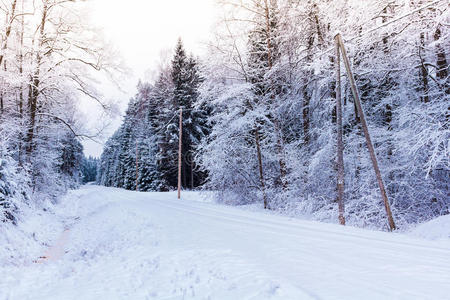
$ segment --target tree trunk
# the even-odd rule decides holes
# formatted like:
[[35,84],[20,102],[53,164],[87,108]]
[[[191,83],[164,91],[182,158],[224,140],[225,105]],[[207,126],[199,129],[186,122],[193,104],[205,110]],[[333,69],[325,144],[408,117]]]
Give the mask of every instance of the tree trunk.
[[446,94],[450,94],[450,82],[448,61],[447,60],[445,51],[442,46],[440,42],[441,36],[442,35],[441,30],[440,24],[439,24],[436,30],[434,35],[434,39],[436,43],[436,51],[437,61],[436,63],[438,68],[437,72],[437,76],[442,82],[444,87],[444,91]]
[[47,2],[44,2],[43,10],[41,20],[39,31],[39,43],[36,55],[36,68],[32,77],[29,87],[29,120],[28,129],[26,137],[26,141],[27,145],[26,150],[27,156],[30,157],[33,150],[33,142],[35,131],[36,120],[37,106],[38,97],[40,93],[39,89],[40,81],[40,67],[42,58],[41,53],[42,48],[44,44],[44,36],[48,10]]
[[[22,13],[21,22],[21,29],[19,41],[20,46],[19,47],[18,61],[19,63],[19,73],[22,78],[23,72],[23,58],[24,34],[24,29],[25,31],[24,24],[24,14],[23,16],[24,10],[23,6],[24,4],[22,0],[22,8],[21,15]],[[21,118],[23,118],[24,93],[24,90],[22,82],[20,85],[19,100],[19,113]]]
[[284,144],[280,126],[277,120],[275,120],[274,123],[276,132],[277,144],[277,149],[279,157],[280,177],[282,187],[283,191],[287,191],[288,184],[286,179],[287,173],[287,169],[285,159]]
[[135,190],[137,191],[139,190],[138,186],[139,176],[139,160],[138,143],[136,139],[136,183]]
[[194,165],[192,161],[190,163],[190,173],[191,179],[190,177],[191,185],[191,190],[194,190]]
[[27,130],[25,142],[26,142],[26,153],[29,160],[33,151],[33,146],[34,132],[36,119],[37,101],[37,96],[34,90],[37,89],[33,87],[33,84],[29,84],[29,105],[28,103],[29,110],[29,117],[28,130]]
[[270,10],[268,2],[268,0],[264,0],[265,8],[264,7],[265,12],[266,26],[266,37],[268,53],[267,52],[268,57],[268,61],[269,69],[271,69],[273,65],[272,48],[271,34],[270,14]]
[[259,173],[261,188],[263,195],[264,209],[269,209],[269,208],[265,187],[265,183],[263,171],[262,156],[260,142],[259,128],[257,127],[256,126],[255,133],[255,138],[257,154]]
[[442,34],[441,32],[440,25],[438,25],[434,35],[434,39],[436,43],[436,51],[437,61],[436,63],[438,68],[437,73],[437,77],[442,80],[448,80],[448,65],[445,52],[440,43],[439,42],[440,39]]
[[8,39],[10,35],[12,27],[12,24],[14,20],[15,16],[15,12],[16,8],[17,0],[14,0],[14,1],[11,6],[11,16],[8,20],[7,18],[7,24],[5,32],[5,34],[0,56],[0,65],[1,67],[5,54],[6,49],[7,51],[8,43]]
[[[283,190],[286,190],[288,184],[286,178],[287,175],[286,164],[284,156],[284,145],[280,127],[275,117],[273,121],[276,133],[277,139],[276,146],[278,154],[279,165],[280,169],[280,178]],[[264,0],[264,7],[266,26],[266,37],[267,57],[269,70],[273,68],[274,60],[272,49],[273,48],[271,32],[271,26],[270,9],[269,5],[268,0]],[[276,89],[271,81],[270,85],[270,89],[272,94],[272,98],[274,97],[274,93]]]
[[[307,82],[311,76],[310,71],[308,71],[306,81],[303,87],[303,94],[302,113],[304,140],[307,146],[310,142],[310,109],[311,95],[308,94],[307,86]],[[320,24],[319,17],[319,13],[318,8],[315,2],[310,13],[310,21],[314,23],[312,26],[315,27],[319,49],[321,49],[324,42],[323,35]],[[307,63],[310,63],[312,61],[312,57],[311,53],[314,43],[314,33],[311,33],[307,47],[308,56],[307,57]]]
[[[4,61],[5,53],[8,47],[8,40],[11,33],[12,25],[13,22],[15,17],[15,12],[16,8],[17,0],[14,0],[11,6],[11,14],[10,18],[6,17],[6,26],[5,33],[3,41],[3,44],[1,48],[0,59],[0,68],[3,62],[4,64],[4,69],[6,72],[6,62]],[[0,91],[0,114],[4,114],[4,95],[3,91]]]
[[304,140],[306,145],[308,145],[310,141],[310,135],[309,131],[310,125],[310,119],[309,115],[310,107],[310,97],[307,91],[307,87],[305,83],[305,85],[303,88],[303,97],[302,112],[303,126]]
[[425,104],[429,102],[429,94],[428,96],[429,90],[428,73],[427,69],[425,65],[425,36],[423,32],[420,35],[420,39],[419,54],[421,62],[421,69],[420,67],[421,73],[421,78],[423,89],[423,93],[422,100]]

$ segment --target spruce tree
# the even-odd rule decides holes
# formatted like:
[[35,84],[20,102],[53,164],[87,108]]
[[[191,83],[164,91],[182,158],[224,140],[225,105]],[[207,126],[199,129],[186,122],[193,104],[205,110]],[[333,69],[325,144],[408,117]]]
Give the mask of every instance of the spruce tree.
[[204,176],[200,173],[196,171],[195,162],[196,147],[204,137],[208,134],[207,119],[207,107],[196,107],[196,103],[198,99],[198,88],[202,80],[198,68],[198,63],[192,56],[188,57],[185,52],[181,39],[177,43],[174,57],[172,61],[172,79],[174,87],[173,97],[174,96],[175,111],[179,111],[182,107],[183,113],[182,155],[183,159],[182,164],[182,186],[185,188],[194,188],[201,184]]

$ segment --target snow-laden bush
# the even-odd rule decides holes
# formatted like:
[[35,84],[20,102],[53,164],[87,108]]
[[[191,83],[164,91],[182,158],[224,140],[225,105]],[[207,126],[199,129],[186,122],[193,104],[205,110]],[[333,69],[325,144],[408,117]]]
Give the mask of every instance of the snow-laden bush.
[[29,181],[25,173],[19,171],[15,161],[11,159],[0,159],[0,220],[3,222],[11,222],[15,224],[17,223],[19,209],[23,204],[27,202],[30,191],[27,187]]

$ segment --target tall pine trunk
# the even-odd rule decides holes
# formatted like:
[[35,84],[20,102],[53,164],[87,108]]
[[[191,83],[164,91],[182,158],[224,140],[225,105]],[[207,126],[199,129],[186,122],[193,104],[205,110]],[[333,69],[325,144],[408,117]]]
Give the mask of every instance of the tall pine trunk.
[[[288,184],[286,176],[287,176],[287,171],[285,157],[284,152],[285,154],[284,143],[282,133],[278,121],[275,116],[273,122],[275,128],[276,138],[276,147],[278,154],[278,161],[280,169],[280,179],[283,191],[287,189]],[[267,57],[267,61],[269,70],[273,69],[274,60],[273,53],[272,48],[273,50],[272,34],[271,36],[272,28],[271,23],[270,8],[268,0],[264,0],[264,7],[266,26],[266,37]],[[276,91],[274,84],[271,79],[269,91],[270,89],[272,100]]]

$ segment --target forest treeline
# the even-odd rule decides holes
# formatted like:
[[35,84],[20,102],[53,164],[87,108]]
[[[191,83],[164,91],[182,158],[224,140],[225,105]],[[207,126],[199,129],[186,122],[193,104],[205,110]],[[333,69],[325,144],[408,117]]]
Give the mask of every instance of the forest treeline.
[[179,112],[182,107],[182,187],[189,189],[197,188],[205,182],[206,174],[196,162],[196,154],[201,142],[205,140],[211,130],[208,121],[210,109],[207,104],[199,104],[199,87],[203,80],[199,70],[198,62],[195,58],[186,54],[181,40],[179,40],[172,60],[169,65],[160,72],[157,80],[154,84],[144,83],[138,83],[138,93],[130,102],[122,125],[108,141],[105,146],[99,165],[98,174],[98,182],[103,185],[142,191],[168,191],[178,185]]
[[[215,38],[211,40],[208,53],[199,59],[188,58],[179,42],[171,62],[163,64],[157,81],[139,84],[137,95],[131,101],[122,126],[108,142],[101,159],[98,183],[135,190],[137,174],[139,190],[167,190],[176,188],[178,132],[178,110],[183,106],[183,187],[189,189],[200,187],[216,191],[217,200],[232,204],[260,203],[268,208],[291,214],[305,214],[319,220],[337,221],[336,108],[336,87],[334,37],[338,31],[344,38],[395,220],[398,226],[402,227],[449,213],[450,200],[449,189],[450,88],[449,69],[449,7],[447,1],[386,0],[368,1],[346,0],[332,1],[252,0],[244,1],[222,0],[220,5],[225,17],[218,22]],[[347,77],[342,75],[345,188],[345,215],[348,224],[387,229],[386,214]]]
[[0,222],[12,221],[16,223],[20,207],[40,207],[48,201],[54,201],[69,188],[76,187],[85,180],[95,180],[95,175],[83,174],[83,170],[97,171],[89,167],[88,159],[84,158],[80,137],[93,137],[80,123],[79,101],[83,98],[87,98],[107,109],[107,104],[102,102],[98,92],[93,88],[92,72],[112,71],[116,65],[108,49],[85,21],[86,4],[80,1],[54,0],[5,0],[0,3],[0,62]]

